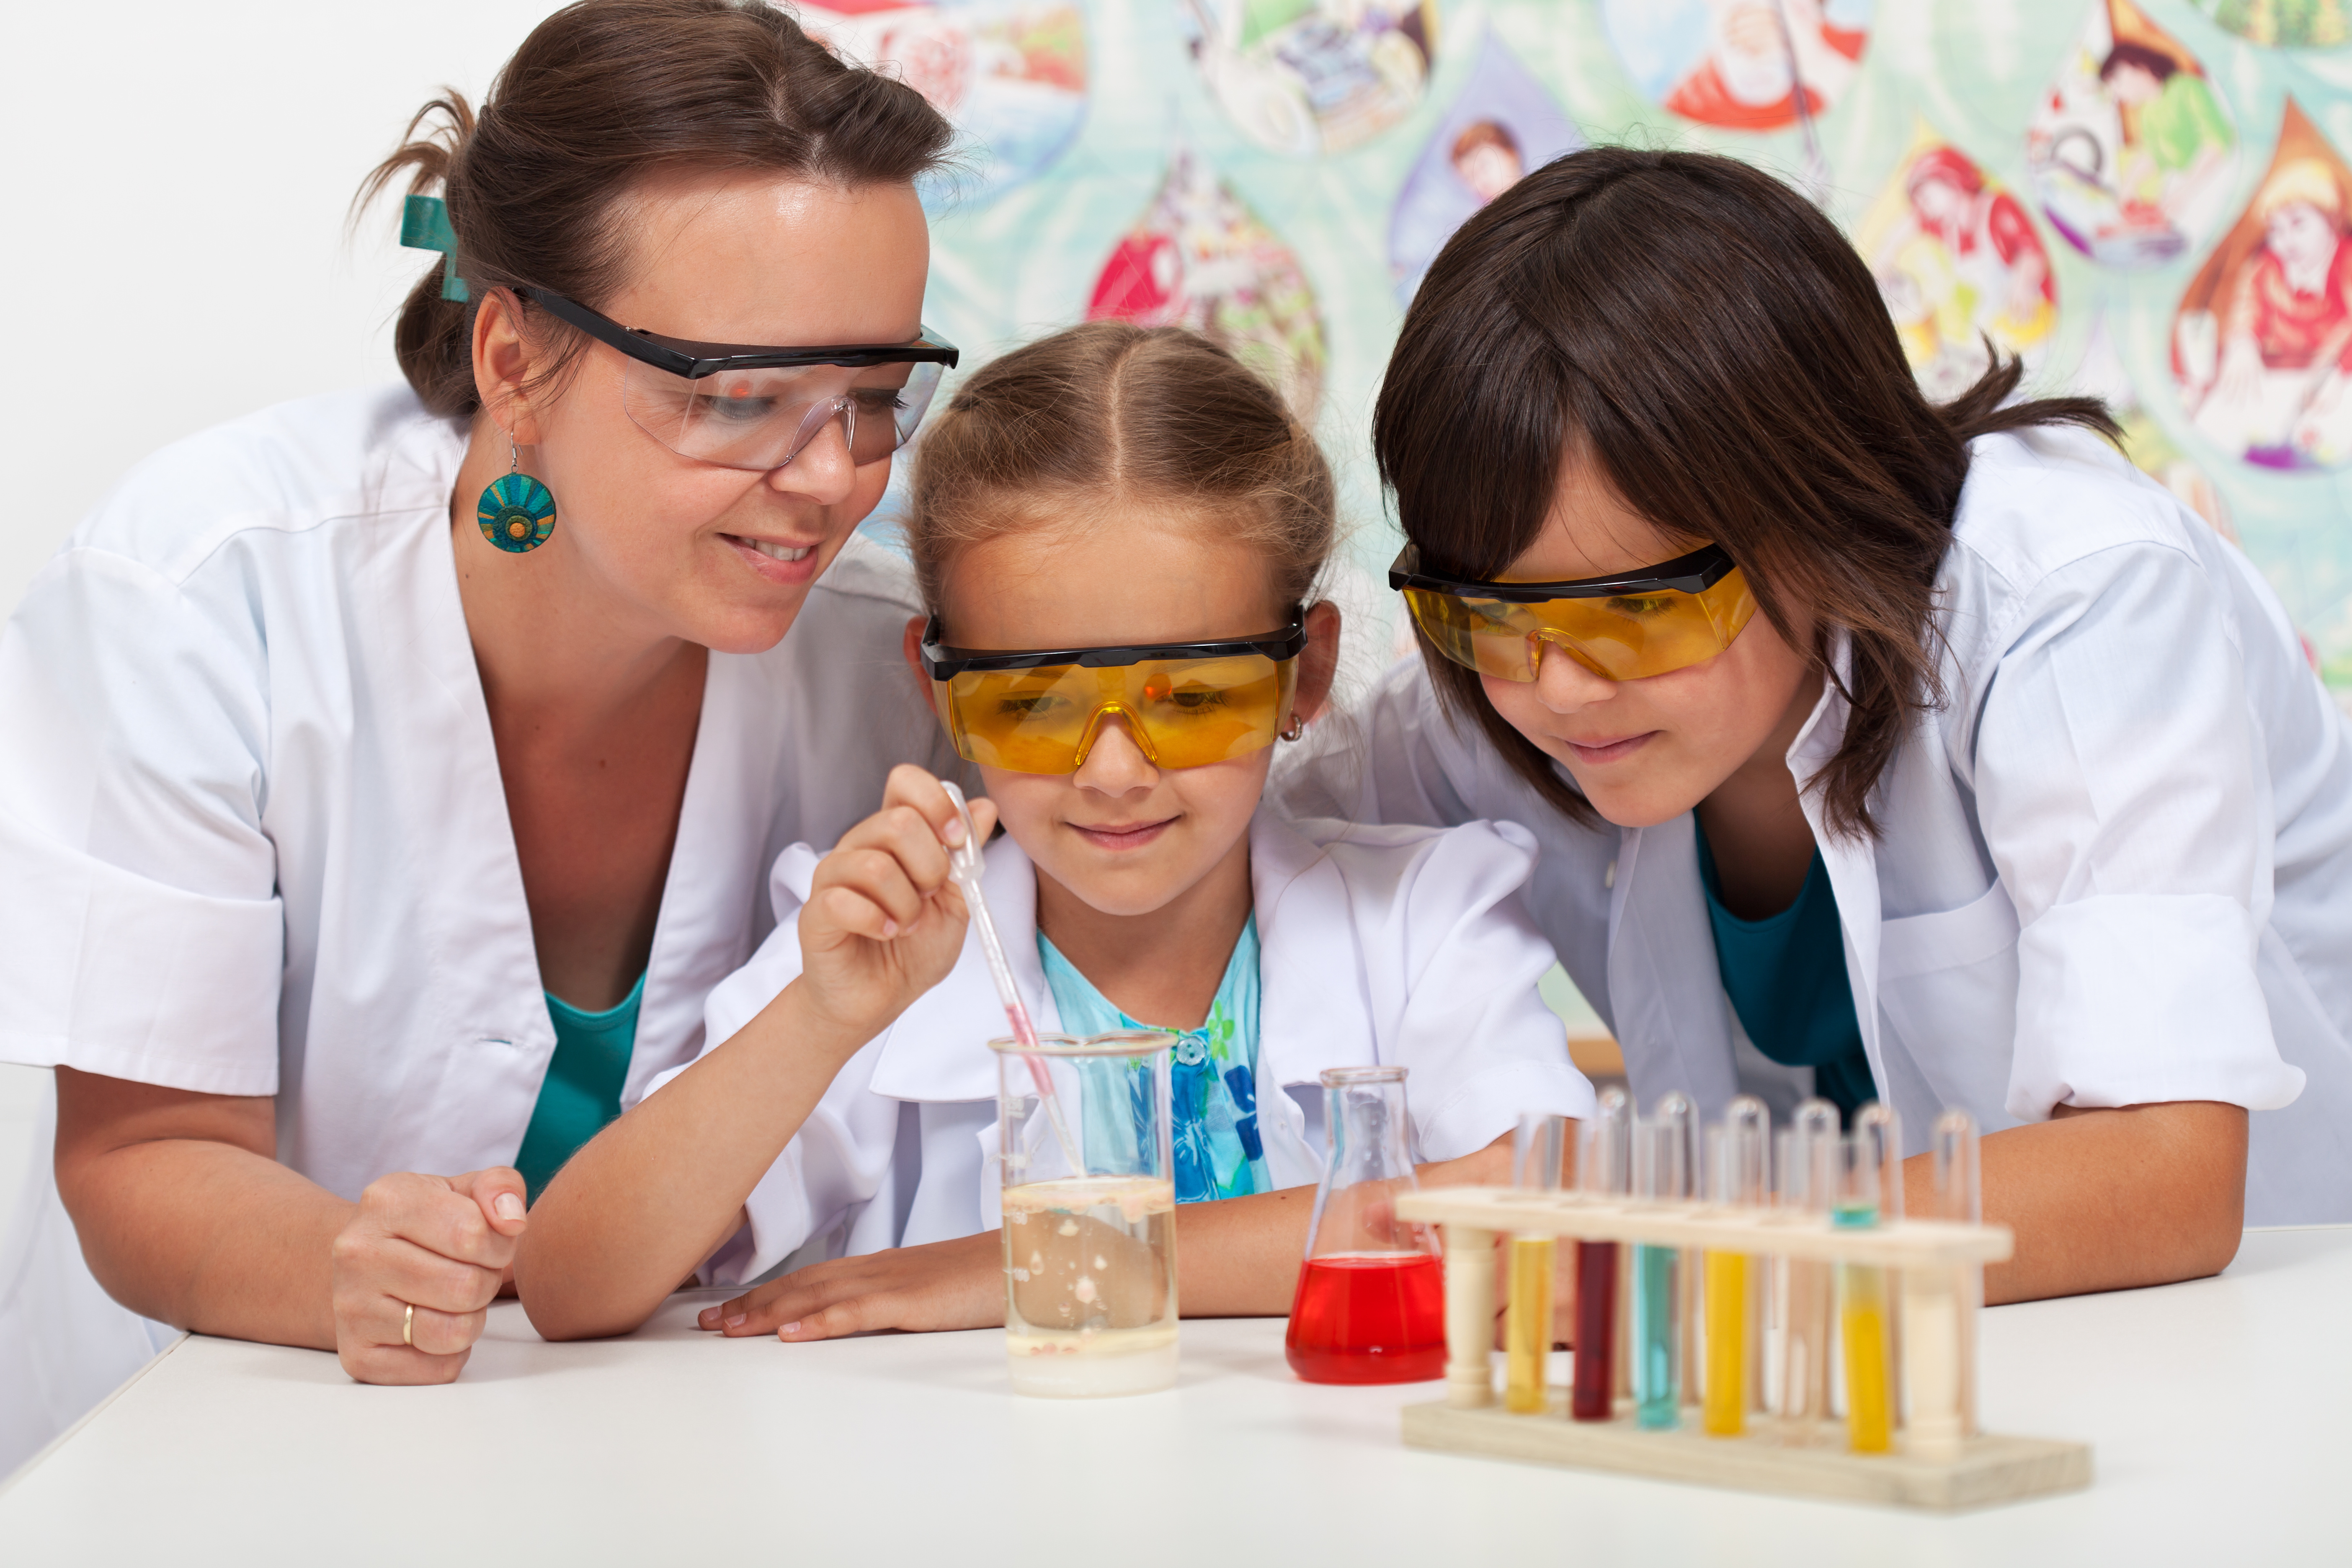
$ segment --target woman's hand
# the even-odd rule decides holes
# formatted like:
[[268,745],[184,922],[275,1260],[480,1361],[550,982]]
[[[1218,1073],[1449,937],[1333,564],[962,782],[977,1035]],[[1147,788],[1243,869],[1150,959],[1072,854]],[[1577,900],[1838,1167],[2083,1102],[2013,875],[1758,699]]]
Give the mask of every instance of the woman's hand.
[[699,1327],[736,1338],[774,1331],[782,1341],[816,1341],[881,1330],[924,1331],[996,1327],[1005,1323],[1005,1289],[1001,1231],[992,1231],[961,1238],[842,1258],[795,1271],[700,1313]]
[[337,1353],[347,1373],[361,1383],[399,1384],[446,1384],[458,1376],[485,1325],[487,1310],[500,1289],[527,1220],[524,1181],[515,1170],[500,1167],[449,1177],[404,1173],[383,1176],[364,1189],[358,1212],[334,1238],[332,1297]]
[[[950,971],[961,950],[968,916],[961,895],[950,879],[949,851],[965,839],[962,822],[939,782],[918,766],[899,765],[889,774],[882,810],[855,826],[819,864],[798,922],[804,968],[799,983],[810,1005],[858,1041],[872,1037]],[[984,841],[995,821],[994,807],[983,799],[970,803],[975,826]]]

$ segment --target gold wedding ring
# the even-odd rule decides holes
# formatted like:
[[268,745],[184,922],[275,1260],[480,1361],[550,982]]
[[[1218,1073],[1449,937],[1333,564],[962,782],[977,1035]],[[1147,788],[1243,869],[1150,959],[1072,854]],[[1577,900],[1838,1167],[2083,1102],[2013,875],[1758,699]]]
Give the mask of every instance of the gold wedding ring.
[[405,1304],[403,1331],[403,1344],[414,1349],[413,1333],[415,1308],[413,1303]]

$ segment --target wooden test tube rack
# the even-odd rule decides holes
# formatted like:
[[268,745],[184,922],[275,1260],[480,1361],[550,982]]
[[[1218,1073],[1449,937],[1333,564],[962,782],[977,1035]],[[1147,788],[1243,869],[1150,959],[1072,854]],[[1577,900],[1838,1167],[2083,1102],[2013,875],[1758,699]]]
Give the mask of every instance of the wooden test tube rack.
[[[1746,1489],[1946,1510],[1988,1506],[2088,1486],[2091,1449],[2082,1443],[1967,1433],[1974,1351],[1973,1269],[2011,1257],[2013,1237],[2005,1226],[1909,1220],[1866,1227],[1838,1227],[1821,1213],[1482,1187],[1454,1187],[1402,1194],[1396,1206],[1402,1219],[1444,1226],[1448,1359],[1446,1399],[1403,1411],[1404,1441],[1419,1447],[1614,1471]],[[1902,1305],[1901,1372],[1909,1410],[1891,1454],[1857,1454],[1845,1449],[1843,1424],[1815,1423],[1800,1434],[1759,1413],[1741,1436],[1706,1436],[1687,1417],[1675,1431],[1641,1430],[1624,1400],[1611,1421],[1570,1421],[1559,1399],[1545,1414],[1508,1414],[1496,1402],[1493,1375],[1495,1240],[1517,1233],[1889,1268]]]

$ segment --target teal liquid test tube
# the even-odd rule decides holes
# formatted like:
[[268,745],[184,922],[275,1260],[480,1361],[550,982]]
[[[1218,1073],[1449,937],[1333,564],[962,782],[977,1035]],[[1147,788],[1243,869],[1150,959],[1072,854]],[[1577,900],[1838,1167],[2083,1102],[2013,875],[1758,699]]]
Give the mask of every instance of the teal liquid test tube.
[[[1643,1245],[1633,1248],[1634,1391],[1637,1424],[1646,1430],[1672,1430],[1680,1425],[1684,1375],[1680,1248]],[[1689,1197],[1692,1179],[1692,1119],[1685,1100],[1678,1106],[1662,1106],[1659,1118],[1638,1123],[1634,1143],[1634,1190],[1637,1200],[1675,1201]]]

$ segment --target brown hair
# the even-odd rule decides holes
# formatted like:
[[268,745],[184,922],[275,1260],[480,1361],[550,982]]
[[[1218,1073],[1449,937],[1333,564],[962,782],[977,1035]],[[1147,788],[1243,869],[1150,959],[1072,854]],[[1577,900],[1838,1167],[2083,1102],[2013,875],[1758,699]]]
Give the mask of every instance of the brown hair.
[[[470,415],[478,406],[471,362],[472,313],[488,289],[531,284],[594,307],[623,285],[629,250],[620,204],[647,176],[677,170],[757,171],[856,185],[907,183],[940,163],[952,136],[950,125],[910,87],[837,59],[785,13],[756,0],[581,0],[541,21],[499,74],[478,112],[454,89],[427,103],[410,123],[407,142],[369,174],[353,206],[364,206],[404,169],[412,170],[411,192],[442,184],[471,300],[461,303],[442,298],[443,265],[437,258],[403,304],[394,334],[402,371],[428,408],[446,416]],[[562,374],[586,340],[542,314],[537,322],[558,351],[541,383]],[[438,116],[435,133],[415,140],[417,129]]]
[[973,374],[925,430],[916,458],[905,535],[927,605],[939,610],[944,573],[957,551],[979,541],[1032,527],[1047,515],[1084,516],[1108,503],[1162,504],[1194,512],[1214,510],[1219,529],[1265,551],[1283,605],[1307,602],[1335,545],[1336,503],[1332,476],[1318,446],[1274,388],[1207,338],[1191,330],[1100,321],[1073,327],[1007,353]]
[[[1851,704],[1843,742],[1820,781],[1833,832],[1874,836],[1869,798],[1916,711],[1942,700],[1934,649],[1934,587],[1977,436],[2056,422],[2118,434],[2103,403],[2082,396],[2010,404],[2021,367],[2000,359],[1962,395],[1939,408],[1921,394],[1870,270],[1822,214],[1773,177],[1732,158],[1597,147],[1564,156],[1531,174],[1466,222],[1440,253],[1410,306],[1374,411],[1375,455],[1403,528],[1430,570],[1492,581],[1533,544],[1550,509],[1566,458],[1589,458],[1629,507],[1673,537],[1718,542],[1745,572],[1765,616],[1794,646],[1801,616],[1814,616],[1813,658]],[[1599,819],[1551,759],[1492,710],[1475,673],[1450,663],[1423,638],[1423,659],[1441,699],[1454,717],[1470,716],[1513,769],[1562,813],[1589,825]],[[1851,672],[1842,680],[1826,656],[1836,630],[1849,637]]]

